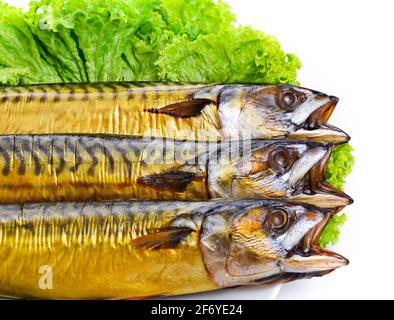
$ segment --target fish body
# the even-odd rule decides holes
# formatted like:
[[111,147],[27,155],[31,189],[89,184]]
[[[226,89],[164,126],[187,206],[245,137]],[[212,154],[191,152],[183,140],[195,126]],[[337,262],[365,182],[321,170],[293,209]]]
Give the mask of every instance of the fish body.
[[125,136],[38,135],[17,135],[13,136],[0,136],[0,204],[39,202],[75,201],[124,199],[163,200],[206,200],[214,198],[259,198],[263,197],[292,199],[328,207],[336,207],[348,204],[352,200],[341,192],[332,187],[329,191],[323,189],[325,165],[330,155],[333,144],[308,141],[284,140],[250,140],[238,142],[204,142],[133,138]]
[[6,135],[23,134],[113,134],[185,140],[218,141],[231,140],[290,138],[338,142],[345,142],[350,138],[342,131],[326,123],[339,99],[312,90],[291,86],[224,84],[194,84],[190,85],[141,83],[116,83],[102,84],[89,84],[38,85],[34,86],[0,88],[0,134]]
[[316,251],[312,246],[302,247],[303,239],[328,216],[335,212],[330,209],[320,209],[313,206],[277,200],[243,200],[222,200],[203,202],[109,202],[6,205],[0,206],[0,294],[5,296],[62,299],[135,299],[163,295],[172,295],[205,291],[240,285],[254,285],[305,277],[320,276],[346,264],[347,260],[334,253]]

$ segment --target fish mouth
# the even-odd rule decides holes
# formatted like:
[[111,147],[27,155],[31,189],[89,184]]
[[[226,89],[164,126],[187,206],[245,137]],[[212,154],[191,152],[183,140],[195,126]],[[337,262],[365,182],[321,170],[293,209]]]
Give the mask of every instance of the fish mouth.
[[322,106],[316,110],[310,115],[308,119],[309,123],[314,123],[318,121],[327,122],[337,105],[340,99],[334,96],[329,96],[329,101]]
[[286,259],[282,263],[283,272],[291,274],[297,273],[306,274],[317,274],[321,275],[326,274],[349,264],[349,260],[339,254],[329,250],[318,248],[320,249],[309,253],[307,256],[306,254],[302,255],[296,254]]
[[341,210],[341,207],[325,214],[324,218],[304,236],[298,247],[282,262],[283,271],[289,274],[309,274],[312,276],[320,276],[331,272],[338,268],[345,266],[349,264],[349,260],[336,252],[322,248],[319,246],[318,242],[326,226],[333,216]]
[[[283,260],[278,261],[278,265],[280,272],[272,274],[272,276],[257,278],[254,282],[257,284],[270,284],[278,281],[283,282],[287,282],[299,279],[303,279],[323,276],[330,273],[339,268],[349,264],[349,260],[336,252],[322,248],[319,246],[318,242],[324,229],[333,216],[339,212],[341,208],[336,209],[323,209],[323,219],[307,232],[305,236],[300,241],[288,254]],[[309,214],[313,214],[314,210],[313,211]]]
[[295,195],[289,197],[289,199],[293,201],[302,202],[314,205],[323,208],[331,208],[344,207],[352,204],[354,201],[351,197],[344,192],[330,185],[326,182],[322,182],[319,184],[319,188],[312,191],[308,190],[309,193],[303,193]]
[[306,151],[301,158],[296,161],[290,171],[284,174],[282,178],[287,180],[290,185],[294,187],[297,186],[304,176],[313,169],[316,165],[321,163],[322,161],[326,162],[327,154],[331,150],[324,148],[314,148],[314,149]]
[[290,138],[299,139],[303,139],[319,141],[339,143],[346,143],[351,139],[349,135],[342,130],[334,126],[327,123],[330,117],[338,103],[339,99],[333,96],[329,96],[329,101],[312,112],[302,126],[301,126],[292,133],[288,134]]
[[303,202],[323,208],[342,208],[353,203],[353,199],[343,191],[329,184],[325,179],[325,174],[327,167],[329,158],[330,158],[333,146],[331,146],[322,158],[311,168],[306,176],[297,184],[295,193],[288,198],[293,201]]

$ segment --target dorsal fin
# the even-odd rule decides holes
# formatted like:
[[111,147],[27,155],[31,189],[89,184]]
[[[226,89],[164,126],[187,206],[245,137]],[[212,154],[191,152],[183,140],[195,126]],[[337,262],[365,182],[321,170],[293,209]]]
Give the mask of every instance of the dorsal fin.
[[174,248],[194,230],[187,227],[168,227],[160,229],[156,232],[151,234],[142,236],[132,240],[131,244],[135,247],[143,249],[154,250],[165,249],[169,249]]
[[179,192],[185,191],[189,183],[198,179],[198,174],[194,173],[182,171],[169,171],[164,173],[147,175],[142,177],[138,178],[137,182],[138,184],[159,189],[163,189],[172,191]]
[[200,115],[202,111],[207,105],[214,104],[214,101],[207,99],[191,99],[193,100],[188,100],[168,105],[162,108],[156,109],[158,108],[147,109],[146,111],[153,113],[164,114],[174,117],[179,118],[187,118],[194,117]]

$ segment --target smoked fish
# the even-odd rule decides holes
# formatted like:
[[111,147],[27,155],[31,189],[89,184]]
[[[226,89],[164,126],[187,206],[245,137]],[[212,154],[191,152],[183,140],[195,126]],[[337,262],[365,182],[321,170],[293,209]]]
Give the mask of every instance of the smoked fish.
[[303,139],[333,142],[346,142],[351,138],[341,130],[328,124],[327,121],[338,102],[338,98],[305,88],[286,85],[205,84],[105,83],[90,83],[88,84],[66,84],[40,85],[0,88],[0,135],[57,134],[112,134],[185,140],[217,141],[255,139]]
[[348,260],[338,254],[319,248],[316,243],[317,235],[337,209],[322,209],[310,205],[285,201],[261,199],[217,200],[199,202],[152,202],[146,201],[33,204],[0,206],[0,295],[10,297],[64,299],[140,299],[150,297],[191,293],[243,285],[258,285],[324,275],[347,264]]
[[334,144],[309,141],[287,140],[256,140],[216,142],[177,141],[171,140],[132,138],[128,136],[108,135],[83,136],[79,135],[0,135],[0,204],[70,201],[132,199],[149,200],[206,200],[216,198],[276,198],[296,200],[325,207],[336,207],[348,205],[352,202],[351,198],[328,184],[324,179],[325,168]]

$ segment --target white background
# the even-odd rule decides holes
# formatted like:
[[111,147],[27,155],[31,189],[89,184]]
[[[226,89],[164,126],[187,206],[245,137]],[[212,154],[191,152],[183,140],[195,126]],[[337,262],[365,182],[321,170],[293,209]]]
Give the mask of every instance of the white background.
[[[323,1],[301,0],[228,0],[241,23],[251,25],[277,37],[287,52],[293,52],[299,56],[303,63],[299,76],[302,85],[340,97],[340,102],[330,121],[351,134],[356,157],[356,165],[352,174],[349,178],[346,190],[355,199],[355,203],[346,209],[348,219],[339,242],[334,249],[350,259],[350,265],[325,277],[311,280],[303,280],[284,285],[278,295],[278,299],[363,299],[394,298],[394,270],[393,243],[394,226],[393,149],[392,139],[394,128],[394,2],[389,0],[364,1],[338,0]],[[250,298],[260,299],[259,291],[253,290]],[[10,1],[14,4],[22,4],[27,1]]]

